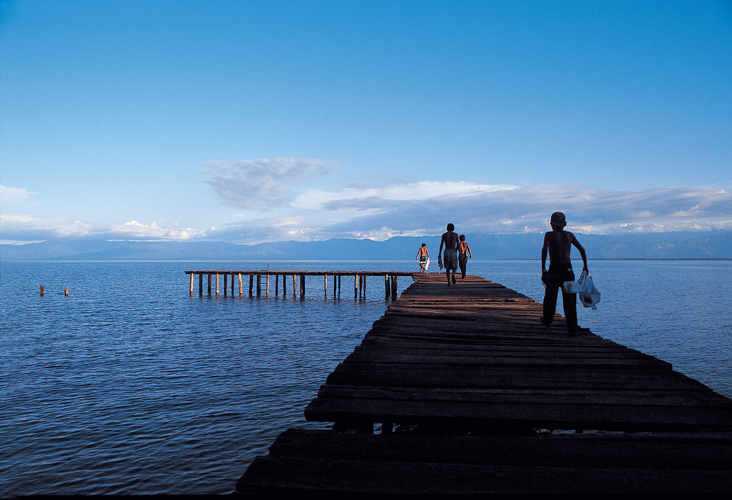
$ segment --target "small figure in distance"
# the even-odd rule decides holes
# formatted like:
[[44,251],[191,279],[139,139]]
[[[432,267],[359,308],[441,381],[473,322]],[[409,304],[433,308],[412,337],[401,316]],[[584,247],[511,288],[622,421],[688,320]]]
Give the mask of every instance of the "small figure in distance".
[[426,273],[428,268],[429,262],[429,253],[425,243],[422,244],[418,251],[416,259],[419,261],[420,267],[420,273]]
[[458,261],[462,276],[462,279],[464,279],[466,275],[466,271],[468,256],[472,260],[472,252],[469,245],[465,240],[465,235],[459,235],[458,253],[459,251]]
[[442,235],[441,241],[438,253],[438,262],[442,268],[441,258],[443,245],[445,245],[444,261],[444,265],[448,282],[448,286],[450,286],[450,272],[452,269],[452,283],[455,284],[455,275],[458,263],[457,260],[457,247],[459,239],[458,235],[454,231],[454,225],[451,223],[447,225],[447,232]]
[[[541,319],[541,324],[547,327],[552,323],[555,313],[558,290],[562,288],[563,305],[568,332],[570,336],[576,336],[577,328],[576,294],[566,293],[562,287],[562,282],[575,280],[570,257],[571,248],[572,244],[579,250],[583,263],[583,270],[589,274],[585,249],[581,246],[574,234],[564,230],[566,223],[565,215],[561,212],[556,212],[552,214],[550,223],[553,231],[545,233],[541,254],[542,266],[542,280],[546,286],[543,304],[543,315]],[[546,270],[546,264],[547,252],[550,259],[549,271]]]

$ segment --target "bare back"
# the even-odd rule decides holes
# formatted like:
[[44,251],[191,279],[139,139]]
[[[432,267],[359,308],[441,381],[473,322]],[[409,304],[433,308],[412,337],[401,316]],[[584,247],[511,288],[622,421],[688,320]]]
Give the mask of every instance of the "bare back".
[[564,268],[571,267],[571,258],[570,260],[571,247],[575,240],[573,233],[566,231],[552,231],[545,234],[544,246],[548,249],[550,264],[550,268],[556,268],[560,267]]
[[442,235],[442,238],[440,247],[441,249],[444,242],[446,249],[456,249],[459,241],[459,236],[457,233],[448,231]]

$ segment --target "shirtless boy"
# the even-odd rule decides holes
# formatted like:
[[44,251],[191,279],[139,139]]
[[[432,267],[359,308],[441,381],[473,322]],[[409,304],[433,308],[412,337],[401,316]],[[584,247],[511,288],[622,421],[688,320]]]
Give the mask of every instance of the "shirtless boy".
[[[554,317],[558,292],[563,282],[575,280],[570,257],[571,246],[573,245],[579,250],[583,263],[583,270],[589,274],[585,249],[579,243],[573,233],[563,230],[566,225],[565,215],[560,212],[554,212],[551,217],[551,223],[552,231],[545,234],[541,255],[542,265],[542,280],[546,286],[543,304],[543,315],[540,321],[543,325],[548,327],[552,322]],[[567,328],[570,336],[575,336],[577,329],[576,294],[567,293],[562,288],[563,305]],[[547,252],[550,259],[549,271],[546,270]]]
[[443,245],[445,245],[444,264],[446,271],[446,275],[448,282],[448,286],[450,286],[450,272],[452,269],[452,283],[456,284],[455,275],[458,266],[457,251],[457,247],[459,240],[459,236],[454,231],[454,225],[451,223],[447,225],[447,232],[442,235],[442,237],[438,253],[438,263],[442,262],[441,259]]

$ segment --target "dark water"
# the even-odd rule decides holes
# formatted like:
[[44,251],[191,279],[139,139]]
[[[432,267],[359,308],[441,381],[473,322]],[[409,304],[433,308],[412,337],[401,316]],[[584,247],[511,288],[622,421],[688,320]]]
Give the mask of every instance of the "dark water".
[[[263,453],[279,433],[290,427],[318,428],[304,420],[302,411],[337,363],[347,356],[388,306],[381,279],[368,280],[366,300],[353,300],[353,281],[344,278],[340,297],[324,296],[322,278],[309,278],[306,300],[292,297],[292,281],[288,282],[288,297],[189,297],[187,269],[263,269],[265,262],[145,262],[25,263],[3,262],[0,268],[0,497],[18,494],[82,494],[229,493],[254,456]],[[595,333],[669,361],[674,367],[732,398],[732,261],[600,261],[591,263],[592,275],[603,296],[597,311],[579,310],[579,322]],[[538,261],[472,261],[468,269],[539,300],[543,297]],[[415,262],[272,262],[269,269],[360,270],[414,270]],[[410,278],[400,278],[400,291],[411,283]],[[41,283],[47,288],[45,298],[37,294]],[[71,295],[62,296],[67,285]]]

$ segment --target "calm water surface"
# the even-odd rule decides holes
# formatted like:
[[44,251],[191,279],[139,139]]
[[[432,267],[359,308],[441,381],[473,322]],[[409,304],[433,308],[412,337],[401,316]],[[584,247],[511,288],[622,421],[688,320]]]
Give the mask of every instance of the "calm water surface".
[[[390,302],[384,299],[383,280],[369,279],[366,300],[354,300],[352,280],[344,279],[340,298],[324,294],[322,278],[309,278],[306,299],[292,298],[292,282],[288,282],[288,297],[189,297],[187,269],[263,269],[266,262],[1,262],[0,271],[0,496],[42,494],[82,494],[229,493],[254,456],[263,454],[278,434],[289,427],[319,428],[303,419],[302,411],[335,366],[352,351]],[[728,397],[732,397],[732,261],[590,261],[590,269],[603,298],[596,311],[579,308],[579,322],[597,334],[671,362],[675,369],[699,380]],[[542,301],[538,261],[471,261],[468,270]],[[272,262],[269,269],[336,270],[414,270],[415,262]],[[412,283],[409,278],[400,278],[400,291]],[[37,294],[41,283],[47,288],[45,298]]]

